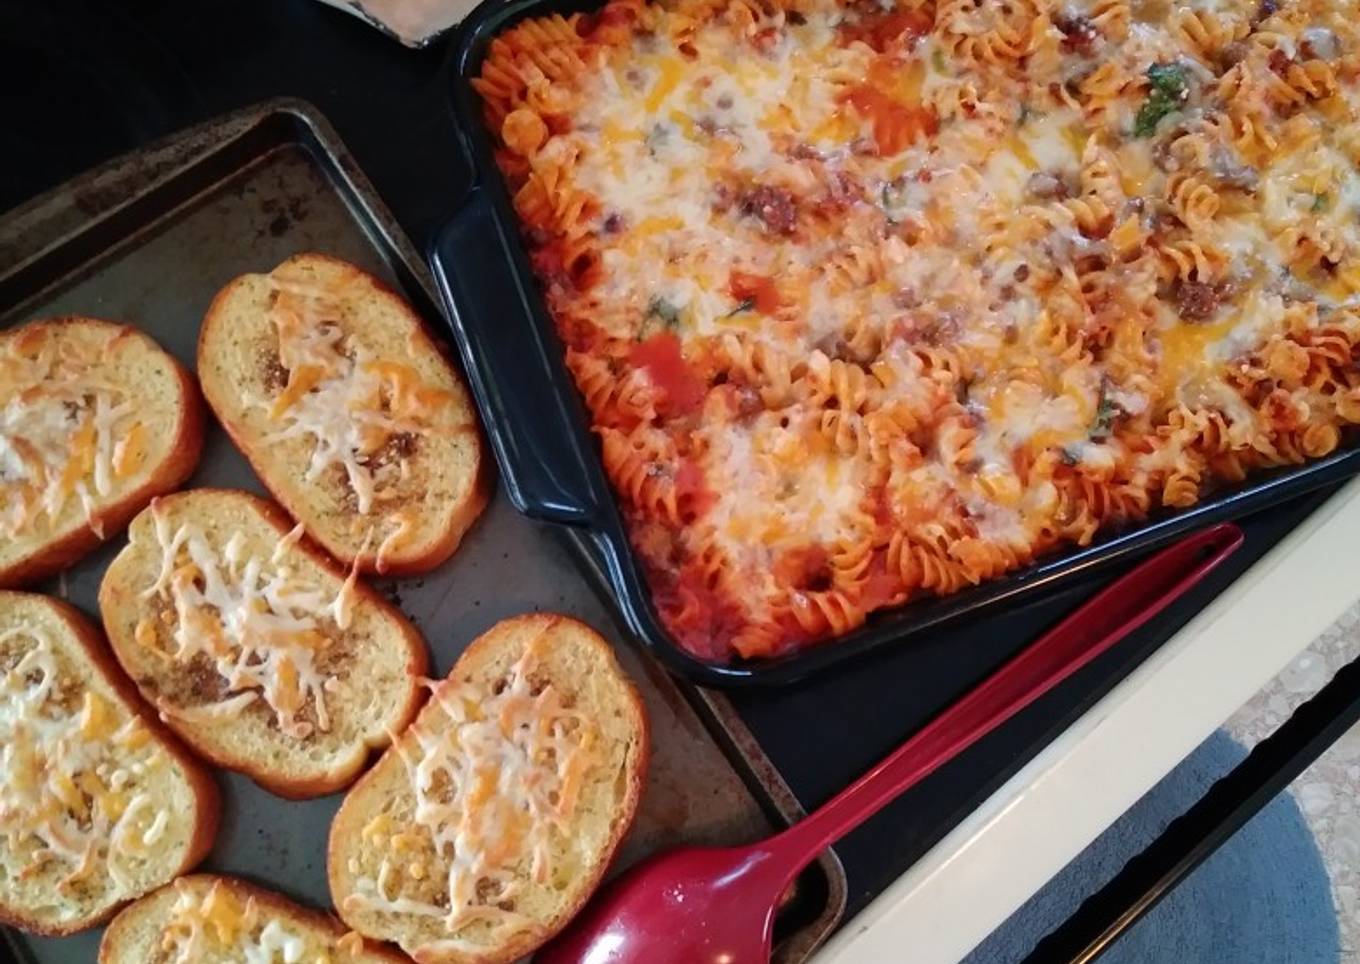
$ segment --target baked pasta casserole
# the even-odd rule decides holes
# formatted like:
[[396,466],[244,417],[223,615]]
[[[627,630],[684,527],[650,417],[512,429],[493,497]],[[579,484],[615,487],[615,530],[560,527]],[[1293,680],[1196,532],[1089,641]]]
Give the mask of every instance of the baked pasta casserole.
[[874,610],[980,583],[1117,526],[1197,502],[1209,488],[1333,452],[1360,418],[1360,177],[1360,28],[1355,0],[908,0],[848,3],[821,0],[613,0],[595,13],[525,19],[492,40],[476,85],[540,280],[665,626],[693,654],[715,660],[772,656],[855,629]]

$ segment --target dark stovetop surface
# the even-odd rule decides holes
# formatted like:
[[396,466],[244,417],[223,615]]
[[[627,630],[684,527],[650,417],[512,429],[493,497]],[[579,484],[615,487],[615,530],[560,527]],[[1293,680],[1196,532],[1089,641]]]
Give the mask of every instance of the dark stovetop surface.
[[[140,0],[124,2],[0,0],[0,119],[6,135],[0,166],[0,212],[112,156],[231,109],[279,95],[304,97],[322,108],[408,233],[422,249],[455,206],[468,176],[445,105],[441,74],[442,45],[420,52],[403,49],[355,19],[310,0]],[[881,655],[794,689],[737,695],[735,704],[797,796],[811,807],[823,801],[1101,584],[1091,579],[995,619],[975,622],[915,644],[911,672],[895,654]],[[1235,576],[1301,519],[1318,502],[1315,496],[1249,520],[1247,546],[1231,564],[1199,591],[901,800],[838,847],[850,882],[850,914],[860,908]],[[922,647],[940,658],[921,660]]]

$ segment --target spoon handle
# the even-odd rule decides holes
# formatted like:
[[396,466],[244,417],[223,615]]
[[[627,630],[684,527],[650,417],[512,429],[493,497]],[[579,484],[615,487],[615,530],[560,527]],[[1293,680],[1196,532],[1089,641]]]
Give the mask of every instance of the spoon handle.
[[791,865],[790,876],[826,848],[904,792],[1158,614],[1203,579],[1241,545],[1244,535],[1231,523],[1210,527],[1163,549],[1108,586],[918,732],[866,774],[804,820],[772,839],[768,847]]

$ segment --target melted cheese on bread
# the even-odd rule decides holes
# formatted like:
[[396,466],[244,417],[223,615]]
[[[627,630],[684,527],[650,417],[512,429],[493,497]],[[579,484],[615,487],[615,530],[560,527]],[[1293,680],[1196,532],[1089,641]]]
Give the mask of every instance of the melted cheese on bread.
[[177,896],[160,943],[168,957],[167,964],[195,964],[207,960],[240,962],[244,964],[334,964],[351,959],[363,950],[362,939],[351,933],[334,942],[317,939],[317,935],[302,928],[290,925],[262,910],[253,895],[242,902],[222,881],[215,881],[205,894],[200,894],[183,879],[175,882]]
[[412,821],[400,825],[387,813],[378,814],[363,830],[363,843],[383,853],[376,877],[359,877],[356,891],[344,901],[350,907],[439,918],[452,938],[441,943],[456,949],[475,946],[458,938],[459,932],[473,924],[512,934],[533,925],[532,920],[512,908],[522,888],[515,878],[527,875],[542,884],[572,871],[554,864],[553,851],[569,832],[583,784],[598,760],[599,726],[585,713],[571,707],[556,688],[538,678],[539,649],[547,642],[545,634],[533,641],[494,691],[449,679],[430,684],[437,715],[416,720],[407,738],[394,744],[406,767],[415,801]]
[[95,371],[101,353],[78,341],[52,337],[39,327],[0,341],[0,536],[13,536],[37,524],[56,522],[72,499],[77,500],[95,533],[102,538],[102,527],[94,516],[95,498],[110,495],[117,480],[137,470],[144,455],[145,431],[126,392],[115,383],[98,377]]
[[170,819],[165,803],[144,791],[154,770],[169,763],[142,722],[119,705],[84,687],[63,665],[63,658],[44,630],[25,625],[0,634],[0,782],[0,860],[5,878],[22,879],[44,871],[55,861],[68,871],[58,886],[68,888],[85,879],[105,875],[125,894],[133,889],[126,862],[147,857],[162,840]]
[[418,372],[404,364],[376,357],[341,328],[343,288],[324,286],[277,271],[269,276],[272,300],[270,314],[278,340],[279,363],[287,370],[287,384],[267,405],[269,418],[281,424],[273,439],[308,438],[314,443],[306,475],[310,481],[337,467],[342,472],[360,516],[368,516],[393,495],[392,488],[407,477],[410,440],[428,433],[452,407],[453,395],[422,380]]
[[[142,596],[167,604],[163,618],[172,623],[173,653],[159,649],[153,617],[146,617],[137,625],[136,640],[166,658],[183,663],[205,656],[226,684],[227,694],[217,702],[175,708],[174,714],[193,721],[237,715],[261,697],[269,706],[282,733],[304,740],[315,728],[327,732],[331,727],[325,696],[339,684],[319,667],[319,655],[331,645],[337,630],[348,628],[353,614],[354,572],[333,597],[285,564],[285,555],[303,535],[301,525],[290,532],[266,559],[246,551],[244,537],[236,532],[222,546],[214,546],[198,526],[185,522],[172,531],[168,517],[153,503],[154,531],[162,552],[160,572]],[[300,718],[309,706],[316,724]]]

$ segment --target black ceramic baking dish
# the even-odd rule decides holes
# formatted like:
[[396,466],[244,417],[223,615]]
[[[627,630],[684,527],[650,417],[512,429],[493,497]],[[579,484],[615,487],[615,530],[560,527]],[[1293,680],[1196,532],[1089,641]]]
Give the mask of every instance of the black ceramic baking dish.
[[962,618],[1005,607],[1057,583],[1160,545],[1193,528],[1244,515],[1360,471],[1360,445],[1350,438],[1346,447],[1316,462],[1253,476],[1247,483],[1215,492],[1197,505],[1103,537],[1091,546],[1049,557],[1025,569],[948,597],[922,599],[873,616],[861,629],[794,654],[768,660],[724,665],[703,662],[683,650],[668,634],[654,609],[641,565],[631,548],[615,499],[606,480],[584,406],[565,367],[561,347],[529,263],[507,188],[494,161],[492,138],[483,121],[480,99],[470,84],[492,37],[527,16],[588,10],[601,5],[590,0],[488,0],[470,15],[453,39],[447,75],[454,117],[473,172],[473,185],[454,216],[435,239],[429,256],[443,303],[513,505],[531,518],[565,527],[586,569],[599,578],[628,629],[673,670],[703,685],[781,684],[791,682],[880,647],[906,643],[909,638]]

